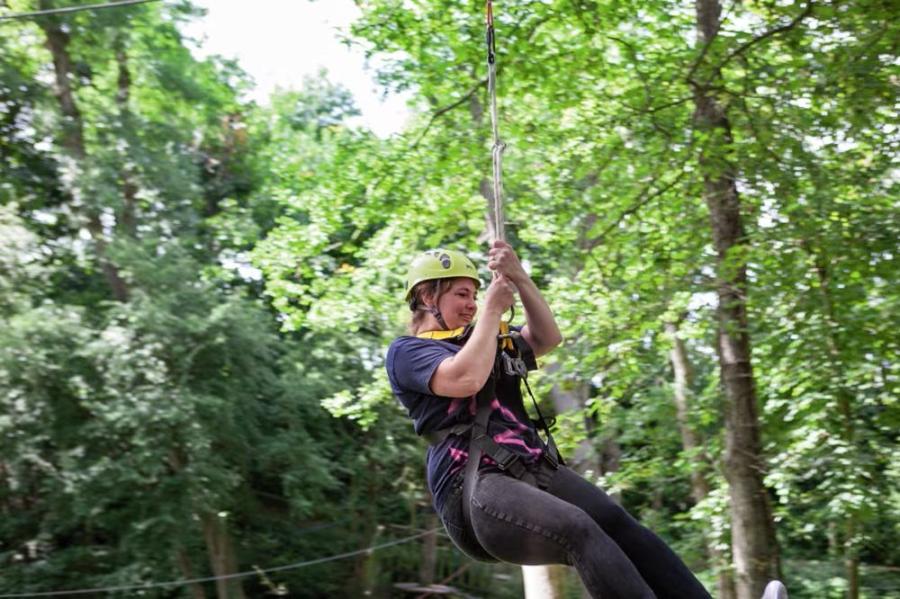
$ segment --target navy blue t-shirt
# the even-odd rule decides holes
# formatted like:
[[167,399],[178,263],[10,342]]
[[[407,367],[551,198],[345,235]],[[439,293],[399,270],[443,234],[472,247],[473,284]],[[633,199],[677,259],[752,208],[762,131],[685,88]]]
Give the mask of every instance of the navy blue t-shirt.
[[[386,368],[394,394],[407,410],[417,434],[424,435],[459,424],[473,421],[477,410],[476,397],[450,398],[432,394],[429,383],[439,364],[459,351],[464,341],[422,339],[404,335],[396,339],[389,348],[386,360]],[[516,453],[527,463],[535,463],[546,449],[524,408],[518,379],[503,373],[497,383],[487,430],[495,442]],[[468,432],[461,435],[451,435],[437,445],[430,445],[426,455],[427,483],[433,495],[435,508],[441,511],[451,479],[465,467],[468,456]],[[483,456],[481,465],[493,463],[488,456]]]

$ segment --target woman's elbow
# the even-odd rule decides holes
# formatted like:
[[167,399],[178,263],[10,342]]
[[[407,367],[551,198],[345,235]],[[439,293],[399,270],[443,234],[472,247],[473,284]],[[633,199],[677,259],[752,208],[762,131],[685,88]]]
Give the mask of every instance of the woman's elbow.
[[535,355],[539,357],[547,354],[563,343],[563,336],[558,332],[556,332],[539,339],[535,341],[533,348]]
[[454,382],[453,389],[453,393],[451,397],[461,398],[470,397],[477,394],[486,383],[487,381],[482,381],[472,377],[464,376]]
[[561,332],[557,330],[552,336],[548,343],[548,347],[547,351],[554,349],[563,343],[563,338]]

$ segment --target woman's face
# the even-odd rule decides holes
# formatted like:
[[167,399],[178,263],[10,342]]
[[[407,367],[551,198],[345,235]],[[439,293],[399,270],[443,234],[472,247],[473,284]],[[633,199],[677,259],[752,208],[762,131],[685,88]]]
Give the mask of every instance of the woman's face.
[[475,282],[468,278],[459,278],[454,280],[450,289],[439,298],[437,307],[450,330],[470,324],[474,319],[477,309],[477,288]]

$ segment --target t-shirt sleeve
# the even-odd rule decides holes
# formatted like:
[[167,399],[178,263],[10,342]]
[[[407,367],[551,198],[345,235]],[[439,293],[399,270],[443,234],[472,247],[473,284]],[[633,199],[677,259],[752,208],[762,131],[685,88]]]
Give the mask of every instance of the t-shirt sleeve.
[[390,347],[388,360],[389,366],[389,377],[400,390],[410,392],[433,395],[429,385],[434,372],[442,361],[454,355],[453,351],[437,343],[426,339],[410,338],[402,338],[395,341]]

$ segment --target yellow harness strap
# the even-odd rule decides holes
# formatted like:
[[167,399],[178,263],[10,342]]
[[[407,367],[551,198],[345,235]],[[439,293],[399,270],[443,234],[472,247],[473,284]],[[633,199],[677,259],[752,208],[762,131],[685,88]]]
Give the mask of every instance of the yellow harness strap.
[[428,331],[415,335],[420,338],[439,340],[445,340],[447,339],[461,336],[465,331],[465,327],[460,327],[452,330],[440,330]]
[[499,327],[499,331],[500,341],[499,345],[501,350],[514,350],[514,345],[512,340],[509,335],[509,323],[505,321],[501,321]]
[[[438,330],[422,332],[416,335],[419,338],[438,340],[446,340],[462,336],[466,330],[466,327],[461,327],[451,330]],[[512,340],[509,336],[509,323],[501,321],[499,328],[500,348],[504,350],[514,350],[514,345]]]

